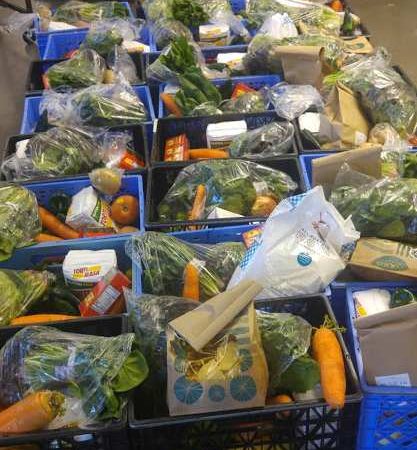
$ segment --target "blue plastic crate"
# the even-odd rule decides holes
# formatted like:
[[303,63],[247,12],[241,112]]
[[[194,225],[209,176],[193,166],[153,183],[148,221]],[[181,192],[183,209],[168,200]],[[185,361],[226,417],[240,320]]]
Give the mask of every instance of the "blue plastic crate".
[[[31,96],[25,98],[23,116],[20,130],[20,134],[30,134],[35,132],[37,124],[40,118],[40,114],[39,109],[42,97],[43,96]],[[139,86],[132,86],[133,89],[144,104],[149,116],[150,121],[154,122],[155,115],[150,92],[148,87],[143,85]],[[146,125],[149,122],[145,122]]]
[[[22,183],[24,186],[35,194],[39,204],[48,208],[48,202],[51,196],[57,193],[64,193],[70,196],[74,195],[86,187],[91,186],[91,180],[87,177],[78,177],[73,179],[67,179],[38,182],[30,182]],[[133,225],[140,230],[144,230],[144,199],[143,180],[141,175],[135,174],[129,174],[122,177],[122,183],[121,188],[115,196],[106,198],[110,202],[121,195],[132,195],[138,199],[139,207],[139,214],[137,220]],[[67,246],[77,245],[81,242],[101,240],[105,241],[113,239],[115,235],[110,235],[106,237],[75,239],[66,241]],[[53,247],[60,244],[62,242],[46,242],[48,243],[37,244],[34,248]]]
[[[71,33],[81,31],[87,31],[89,28],[80,28],[67,30],[55,31],[41,31],[40,26],[40,19],[36,18],[33,22],[35,39],[37,44],[40,57],[43,58],[46,49],[47,41],[49,36],[58,33]],[[136,18],[134,14],[129,3],[127,2],[120,2],[125,5],[128,11],[128,16],[132,18]]]
[[[238,83],[243,83],[254,89],[258,90],[265,86],[272,86],[284,80],[280,75],[267,75],[265,76],[251,76],[235,77],[231,78],[234,87]],[[158,118],[166,117],[168,115],[163,102],[159,100]],[[220,87],[227,83],[229,79],[218,79],[212,81],[218,87]],[[159,96],[164,90],[165,84],[161,84],[159,87]]]
[[[46,47],[43,58],[44,60],[53,59],[62,59],[66,53],[78,49],[88,34],[88,30],[83,30],[81,31],[72,31],[71,33],[65,32],[54,33],[48,36]],[[138,40],[145,44],[149,44],[149,33],[148,28],[144,27]]]
[[245,10],[246,10],[246,0],[229,0],[229,2],[233,11],[233,13],[237,14],[242,11]]
[[334,154],[336,152],[329,152],[325,153],[320,153],[304,155],[300,155],[300,163],[302,172],[307,189],[311,189],[313,187],[312,182],[312,160],[318,158],[330,155],[330,154]]
[[353,322],[356,317],[355,307],[353,297],[353,292],[375,288],[392,290],[397,287],[406,287],[416,292],[417,286],[412,284],[408,281],[402,282],[371,282],[357,283],[353,286],[348,286],[346,291],[347,297],[347,313],[349,320],[349,331],[353,346],[361,389],[364,394],[359,425],[358,441],[357,450],[364,450],[385,449],[383,450],[414,449],[417,445],[417,387],[411,388],[372,386],[367,383],[365,377],[362,357],[357,333]]

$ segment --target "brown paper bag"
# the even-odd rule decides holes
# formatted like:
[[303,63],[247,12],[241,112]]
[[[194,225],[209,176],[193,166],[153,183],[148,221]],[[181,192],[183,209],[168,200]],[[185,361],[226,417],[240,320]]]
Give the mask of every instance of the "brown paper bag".
[[374,50],[373,46],[371,44],[368,39],[363,36],[359,36],[353,39],[347,40],[344,41],[344,43],[345,51],[350,53],[363,54],[368,54],[373,52]]
[[318,46],[283,46],[278,48],[276,52],[280,57],[285,79],[290,84],[312,85],[320,89],[322,81],[323,76],[322,71],[322,57],[324,49]]
[[332,89],[327,100],[325,107],[325,113],[336,130],[339,138],[343,146],[351,148],[360,146],[367,141],[370,128],[368,121],[362,111],[359,103],[353,92],[341,83],[337,83]]
[[402,243],[384,239],[372,238],[362,238],[357,241],[356,247],[351,257],[349,264],[350,269],[359,277],[368,281],[380,281],[417,280],[417,248]]
[[381,174],[381,161],[380,156],[382,148],[378,146],[372,146],[368,148],[362,148],[336,153],[328,156],[312,159],[312,176],[313,186],[320,185],[325,187],[332,186],[337,175],[342,165],[347,162],[352,169],[371,176],[375,178],[380,178]]
[[359,337],[365,374],[368,384],[373,385],[398,386],[408,387],[417,385],[417,303],[411,304],[380,313],[356,319],[355,324]]

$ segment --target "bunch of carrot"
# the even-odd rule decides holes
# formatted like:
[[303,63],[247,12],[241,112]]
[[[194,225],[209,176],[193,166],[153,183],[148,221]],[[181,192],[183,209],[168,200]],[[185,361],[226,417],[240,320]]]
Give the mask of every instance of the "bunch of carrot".
[[35,237],[35,241],[39,243],[43,242],[58,241],[66,239],[77,239],[81,237],[79,233],[67,225],[62,222],[55,216],[51,212],[40,206],[38,208],[42,226],[43,229],[48,231],[48,233],[40,233]]

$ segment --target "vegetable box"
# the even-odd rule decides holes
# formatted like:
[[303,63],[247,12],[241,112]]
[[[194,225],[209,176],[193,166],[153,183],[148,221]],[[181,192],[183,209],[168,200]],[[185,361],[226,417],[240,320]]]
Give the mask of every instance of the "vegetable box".
[[406,287],[415,293],[417,289],[408,282],[363,282],[347,288],[347,307],[349,322],[349,331],[352,340],[359,378],[364,397],[361,409],[357,446],[357,450],[369,450],[377,449],[392,450],[402,448],[414,448],[417,437],[417,387],[371,386],[366,382],[362,357],[358,336],[353,321],[357,317],[353,296],[355,291],[377,288],[386,289],[391,291],[397,287]]
[[[174,164],[156,167],[151,168],[148,175],[147,198],[145,217],[145,227],[147,230],[162,231],[183,231],[189,229],[190,226],[197,226],[200,228],[209,227],[219,227],[264,221],[266,217],[238,217],[222,219],[210,219],[195,221],[184,221],[160,222],[157,215],[157,207],[168,191],[174,182],[182,168]],[[282,157],[282,158],[263,162],[264,166],[279,170],[287,174],[298,184],[298,188],[295,193],[300,193],[305,191],[305,185],[302,177],[298,159],[294,157]]]
[[[48,38],[51,35],[58,33],[67,33],[67,34],[80,31],[87,31],[89,28],[80,28],[61,31],[41,31],[40,19],[36,18],[33,25],[34,27],[34,34],[40,58],[44,59],[44,55],[46,50]],[[127,2],[120,2],[127,8],[129,17],[135,18],[134,14],[129,3]]]
[[[126,423],[127,419],[126,409],[120,420],[97,425],[91,425],[89,428],[81,430],[77,428],[54,430],[48,430],[24,434],[4,436],[0,437],[0,441],[1,445],[11,445],[35,442],[38,444],[45,441],[61,438],[67,438],[71,439],[72,436],[89,433],[108,434],[116,431],[122,430]],[[128,331],[127,317],[123,315],[117,316],[110,316],[98,318],[93,318],[57,323],[52,326],[62,331],[80,334],[89,334],[97,336],[117,336]],[[0,347],[1,347],[22,327],[10,327],[0,330]],[[118,447],[109,447],[113,449]]]
[[[116,131],[127,132],[132,137],[131,146],[132,150],[144,161],[146,168],[149,164],[150,150],[153,142],[148,140],[152,138],[152,132],[149,138],[148,131],[148,127],[145,125],[130,125],[128,126],[116,127],[112,128],[112,131]],[[17,149],[18,142],[29,139],[35,135],[33,134],[26,134],[24,135],[11,136],[8,140],[4,157],[5,159],[15,154]],[[134,172],[145,176],[143,168],[138,170]],[[74,177],[73,175],[59,177],[62,178],[67,178]],[[76,176],[88,175],[80,173]],[[43,178],[44,180],[48,180],[48,178]],[[3,177],[3,173],[0,178]]]
[[[270,87],[284,80],[280,75],[264,75],[266,76],[235,77],[231,78],[232,84],[234,86],[239,83],[243,83],[253,89],[258,90],[266,86]],[[161,118],[166,117],[168,114],[162,100],[159,100],[158,117]],[[228,79],[219,79],[213,80],[214,86],[219,87],[224,86],[228,81]],[[160,84],[159,89],[159,95],[164,92],[165,84]]]
[[[22,121],[20,130],[20,134],[28,134],[44,130],[37,129],[38,123],[41,117],[39,109],[42,98],[42,96],[35,95],[33,96],[29,96],[25,98]],[[144,105],[148,113],[149,122],[144,122],[152,129],[151,123],[155,118],[155,116],[149,88],[146,86],[141,85],[132,87],[135,92]]]
[[[22,183],[26,188],[35,193],[38,203],[48,209],[48,202],[51,197],[58,193],[62,193],[72,197],[84,188],[91,186],[90,178],[86,177],[75,178],[57,181],[32,182]],[[112,198],[116,198],[121,195],[132,195],[138,199],[139,207],[139,213],[137,222],[132,225],[143,231],[144,199],[142,181],[142,177],[139,175],[131,174],[123,176],[121,190]],[[84,238],[69,240],[64,243],[70,247],[75,246],[82,242],[107,241],[111,242],[115,235],[95,238]],[[61,244],[62,240],[57,242],[50,242],[38,244],[32,248],[38,249],[54,247]],[[23,252],[33,247],[20,250]]]
[[[165,144],[166,140],[181,134],[185,133],[190,143],[190,148],[203,148],[207,147],[206,130],[209,124],[229,121],[246,120],[248,130],[254,129],[275,121],[282,123],[283,119],[278,118],[274,112],[270,111],[269,112],[250,114],[230,114],[226,116],[222,115],[199,117],[186,117],[178,119],[168,118],[158,120],[157,127],[154,139],[154,144],[151,155],[151,162],[153,165],[164,164],[171,164],[163,161]],[[297,147],[293,138],[290,150],[281,156],[293,156],[297,154]],[[265,159],[260,158],[252,159],[260,162]]]
[[[129,404],[129,423],[136,449],[161,449],[168,450],[185,449],[224,450],[232,448],[241,449],[279,448],[354,449],[356,434],[356,424],[361,396],[357,379],[354,369],[342,338],[338,331],[338,338],[343,350],[347,382],[347,403],[343,409],[331,411],[321,400],[308,400],[304,402],[255,409],[193,415],[178,417],[169,417],[167,411],[156,410],[155,405],[159,402],[151,396],[162,393],[153,391],[152,395],[146,395],[141,388],[137,389]],[[317,295],[303,298],[281,299],[256,302],[256,308],[270,312],[289,312],[303,317],[316,327],[321,325],[326,314],[334,318],[330,305],[324,296]]]

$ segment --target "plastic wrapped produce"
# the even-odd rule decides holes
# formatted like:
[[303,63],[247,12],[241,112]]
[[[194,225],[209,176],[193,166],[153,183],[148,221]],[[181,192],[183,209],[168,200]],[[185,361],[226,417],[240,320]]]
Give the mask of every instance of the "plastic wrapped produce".
[[[242,242],[226,242],[213,245],[191,244],[164,233],[148,232],[134,237],[126,244],[126,251],[135,263],[142,266],[143,292],[158,295],[174,295],[189,298],[198,301],[204,301],[223,291],[236,267],[240,262],[245,252],[245,248]],[[190,269],[190,265],[194,266],[198,273],[198,282],[188,279],[187,273]],[[186,294],[190,292],[190,297]]]
[[193,36],[191,32],[185,25],[178,21],[174,19],[170,18],[162,18],[156,21],[151,27],[152,32],[158,49],[163,49],[168,45],[175,39],[180,36],[184,37],[189,41],[194,41]]
[[128,10],[124,4],[116,1],[90,3],[74,0],[72,0],[58,7],[52,17],[52,20],[58,22],[63,22],[81,27],[94,21],[115,17],[124,18],[128,17]]
[[144,357],[133,345],[135,335],[131,333],[113,337],[106,337],[67,333],[51,327],[36,326],[38,327],[27,327],[16,333],[1,349],[0,382],[0,400],[3,405],[10,405],[20,400],[30,392],[51,389],[61,392],[65,397],[64,412],[56,427],[73,425],[83,426],[95,420],[120,418],[124,402],[121,395],[137,386],[147,377],[148,369]]
[[288,153],[292,147],[294,136],[294,128],[292,124],[288,122],[272,122],[261,127],[250,130],[240,135],[233,140],[228,150],[231,157],[242,157],[255,159],[272,157]]
[[[235,214],[239,214],[243,216],[268,216],[280,200],[286,197],[297,188],[297,184],[292,180],[290,176],[280,171],[248,161],[236,160],[209,160],[192,164],[182,170],[158,207],[159,218],[162,222],[206,219],[213,210],[218,207]],[[270,204],[266,211],[258,206],[263,199]]]
[[140,80],[138,76],[137,71],[135,64],[129,54],[127,50],[120,46],[115,46],[109,54],[107,58],[107,63],[115,75],[116,82],[119,79],[126,80],[130,84],[137,84]]
[[46,271],[36,271],[30,270],[20,271],[0,269],[0,288],[1,292],[0,315],[0,326],[9,325],[11,321],[15,318],[25,314],[37,301],[41,299],[46,292],[49,286],[54,280],[54,275]]
[[105,85],[97,85],[82,89],[73,93],[58,93],[54,91],[46,91],[43,96],[40,107],[41,114],[46,114],[48,123],[52,125],[75,126],[83,126],[106,127],[133,124],[143,122],[147,120],[147,112],[144,105],[134,92],[130,85],[124,82],[120,83]]
[[312,327],[307,321],[300,317],[287,313],[272,313],[261,311],[257,311],[257,318],[263,346],[268,365],[269,373],[269,390],[273,395],[280,385],[282,375],[291,365],[295,360],[306,354],[310,346]]
[[220,106],[222,111],[228,113],[253,113],[266,111],[268,102],[264,89],[259,91],[251,92],[247,92],[236,97],[225,101]]
[[99,54],[93,50],[83,50],[78,52],[71,58],[53,65],[46,72],[49,86],[53,89],[66,86],[74,88],[80,88],[89,86],[103,82],[104,73],[106,66],[104,59]]
[[362,236],[376,237],[415,243],[417,242],[417,206],[415,200],[417,193],[417,179],[411,178],[396,178],[392,179],[386,178],[377,180],[353,170],[345,163],[336,177],[335,184],[331,193],[330,200],[345,218],[351,216],[355,226]]
[[364,58],[343,68],[343,82],[360,96],[360,100],[362,105],[374,124],[386,122],[393,126],[396,131],[404,138],[409,134],[413,134],[416,130],[417,116],[417,95],[414,88],[406,83],[402,77],[391,67],[389,59],[382,48],[373,55]]
[[36,196],[30,191],[23,186],[3,183],[0,187],[0,261],[8,259],[12,254],[15,248],[22,247],[31,243],[34,237],[41,232],[41,227]]

